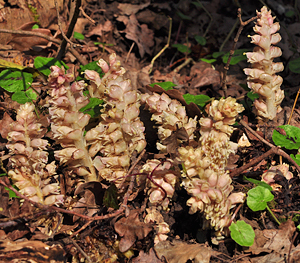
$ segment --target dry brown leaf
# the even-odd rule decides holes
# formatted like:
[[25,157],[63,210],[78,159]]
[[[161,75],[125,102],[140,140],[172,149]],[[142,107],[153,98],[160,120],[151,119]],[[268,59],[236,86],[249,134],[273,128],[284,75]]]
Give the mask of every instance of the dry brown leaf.
[[145,3],[140,5],[126,4],[127,3],[123,4],[119,4],[117,8],[121,10],[121,14],[124,14],[130,16],[128,15],[136,14],[138,11],[143,9],[149,6],[151,2],[152,1],[148,1]]
[[0,124],[1,130],[0,128],[0,133],[2,137],[2,138],[6,139],[8,135],[8,134],[11,130],[11,128],[10,124],[15,121],[10,117],[10,115],[9,114],[5,112],[2,119],[0,120]]
[[209,263],[211,255],[215,253],[211,248],[206,246],[202,244],[188,244],[181,241],[174,240],[173,242],[167,241],[161,241],[155,246],[155,250],[157,254],[160,259],[164,256],[167,260],[167,262],[172,263],[185,263],[189,260],[193,260],[194,263]]
[[141,250],[139,253],[139,256],[133,259],[132,262],[135,263],[157,263],[166,262],[159,259],[158,258],[155,253],[155,251],[151,248],[148,254]]
[[115,223],[114,227],[116,232],[122,237],[119,244],[119,248],[120,252],[124,252],[128,250],[135,243],[136,239],[140,240],[146,237],[152,230],[152,226],[149,224],[144,223],[139,220],[139,210],[131,210],[129,215],[126,219],[126,217],[121,218],[120,220]]
[[0,255],[0,262],[24,262],[41,263],[52,262],[61,263],[65,262],[64,256],[65,252],[60,245],[47,245],[42,242],[38,241],[23,241],[18,242],[6,241],[0,241],[1,252]]
[[109,32],[113,30],[113,23],[112,25],[111,21],[107,20],[104,24],[99,24],[95,27],[88,33],[87,32],[86,36],[89,37],[93,35],[95,35],[102,36],[103,32]]
[[126,25],[126,29],[123,31],[119,31],[125,33],[126,33],[126,38],[127,38],[134,41],[137,45],[139,50],[140,56],[143,58],[145,54],[146,53],[150,55],[152,54],[152,50],[151,49],[154,45],[154,34],[153,30],[149,29],[147,25],[145,24],[140,25],[134,14],[132,14],[129,18],[126,16],[120,16],[116,19],[121,22],[122,22]]

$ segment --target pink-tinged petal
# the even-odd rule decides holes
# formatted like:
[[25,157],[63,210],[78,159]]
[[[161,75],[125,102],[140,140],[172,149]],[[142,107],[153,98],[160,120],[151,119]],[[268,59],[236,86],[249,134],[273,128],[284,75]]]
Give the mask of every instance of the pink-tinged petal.
[[97,65],[101,68],[104,73],[107,73],[109,70],[109,66],[105,60],[101,59],[97,62]]
[[[98,87],[101,83],[101,80],[99,75],[96,71],[92,70],[85,70],[85,78],[88,78],[86,79],[93,81]],[[108,64],[105,61],[106,65]]]

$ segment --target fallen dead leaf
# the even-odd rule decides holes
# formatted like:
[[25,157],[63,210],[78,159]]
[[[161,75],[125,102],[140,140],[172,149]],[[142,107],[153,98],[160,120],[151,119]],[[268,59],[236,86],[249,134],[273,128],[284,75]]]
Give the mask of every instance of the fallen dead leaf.
[[112,21],[107,20],[104,24],[99,24],[95,27],[88,33],[87,32],[86,36],[89,37],[93,35],[102,36],[103,34],[103,32],[109,32],[113,30],[113,26],[111,22]]
[[10,117],[11,116],[7,113],[5,111],[3,117],[0,121],[0,126],[1,128],[0,133],[2,137],[2,138],[6,139],[8,135],[8,133],[11,131],[10,124],[15,121]]
[[152,230],[152,226],[149,224],[144,223],[139,220],[139,210],[131,210],[129,215],[126,219],[126,217],[121,218],[120,220],[115,223],[114,227],[116,232],[122,237],[119,244],[119,248],[120,252],[124,252],[128,250],[135,243],[136,239],[140,240],[146,237]]
[[152,247],[149,252],[150,253],[145,253],[144,251],[140,251],[138,257],[135,258],[131,261],[134,263],[149,263],[149,262],[153,263],[157,263],[166,262],[161,260],[156,256],[154,249]]
[[206,246],[202,244],[188,244],[181,241],[174,240],[173,242],[168,241],[164,241],[160,242],[155,246],[155,250],[159,258],[165,257],[169,263],[185,263],[189,260],[193,260],[194,263],[209,263],[211,255],[216,253],[211,248]]
[[140,5],[126,4],[119,4],[117,8],[121,10],[121,14],[124,14],[129,16],[133,14],[136,14],[138,11],[143,9],[149,6],[151,2],[152,1],[146,1],[146,3]]
[[126,16],[118,16],[117,20],[124,23],[126,27],[126,29],[120,32],[126,33],[126,38],[132,40],[137,44],[139,51],[141,57],[143,58],[145,54],[146,53],[150,55],[152,54],[152,53],[151,47],[155,46],[154,45],[154,34],[153,30],[149,29],[147,25],[145,24],[140,25],[134,14],[131,14],[129,18]]

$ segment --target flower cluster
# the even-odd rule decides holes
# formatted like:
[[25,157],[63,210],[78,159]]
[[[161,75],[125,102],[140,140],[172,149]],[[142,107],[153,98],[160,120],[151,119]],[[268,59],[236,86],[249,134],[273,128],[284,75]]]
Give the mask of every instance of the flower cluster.
[[11,126],[12,130],[8,135],[8,142],[7,147],[11,156],[9,160],[9,165],[11,169],[7,173],[12,180],[14,185],[18,187],[20,192],[31,200],[48,205],[63,203],[63,196],[59,194],[60,191],[56,173],[56,167],[54,162],[48,164],[47,140],[41,139],[44,135],[47,129],[42,128],[42,124],[37,122],[37,118],[34,112],[35,105],[27,103],[18,108],[16,120]]
[[130,165],[130,160],[132,155],[135,151],[139,153],[145,148],[146,144],[144,133],[144,125],[139,118],[139,110],[140,104],[139,95],[132,85],[130,80],[124,78],[125,69],[120,66],[120,62],[116,60],[116,55],[112,54],[109,58],[109,66],[104,60],[100,60],[98,64],[102,69],[105,74],[102,80],[95,71],[86,71],[86,77],[91,80],[91,84],[88,88],[91,93],[103,96],[104,103],[102,111],[100,123],[94,128],[87,132],[85,138],[89,146],[89,155],[93,158],[98,152],[102,155],[94,157],[94,164],[101,178],[109,180],[115,180],[125,176]]
[[259,99],[254,102],[256,116],[263,120],[272,120],[281,109],[280,105],[284,97],[284,92],[280,89],[283,79],[275,73],[281,72],[284,68],[282,63],[274,63],[273,59],[281,56],[282,53],[280,48],[275,46],[281,39],[280,33],[275,33],[280,29],[279,22],[274,23],[274,17],[272,17],[271,12],[264,6],[257,14],[259,17],[253,30],[258,34],[251,36],[252,41],[250,42],[257,45],[252,52],[246,53],[248,60],[252,65],[252,68],[248,68],[244,69],[245,74],[248,75],[248,84],[249,88],[259,95]]
[[156,123],[158,127],[158,137],[161,142],[157,142],[157,149],[162,152],[166,152],[166,146],[162,144],[165,139],[172,135],[173,132],[180,128],[185,128],[190,140],[194,140],[194,132],[196,129],[197,124],[196,117],[193,119],[188,117],[186,113],[185,107],[178,101],[174,99],[171,99],[168,95],[164,93],[160,95],[156,93],[152,94],[154,95],[143,94],[141,98],[142,102],[145,103],[146,107],[152,113],[152,118]]
[[235,152],[237,148],[236,144],[230,142],[230,136],[234,130],[232,126],[235,122],[235,118],[237,114],[243,111],[243,107],[234,100],[236,99],[230,98],[219,100],[221,101],[214,100],[206,109],[208,117],[199,119],[201,125],[199,147],[195,148],[189,146],[179,148],[180,159],[183,163],[184,167],[183,180],[182,184],[192,197],[186,202],[190,207],[190,213],[194,213],[200,211],[204,213],[206,219],[215,230],[221,232],[223,228],[229,226],[230,222],[230,210],[235,204],[243,202],[244,198],[244,193],[231,193],[233,189],[228,171],[225,170],[229,154]]

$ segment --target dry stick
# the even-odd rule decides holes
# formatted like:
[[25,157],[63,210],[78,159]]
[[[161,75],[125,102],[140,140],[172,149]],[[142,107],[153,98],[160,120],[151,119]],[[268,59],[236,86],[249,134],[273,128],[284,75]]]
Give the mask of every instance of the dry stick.
[[[88,216],[77,213],[73,211],[69,211],[58,207],[46,205],[30,200],[30,199],[19,192],[14,188],[10,185],[9,179],[6,177],[2,178],[4,179],[0,179],[0,184],[1,184],[6,187],[13,191],[16,195],[29,202],[33,205],[41,209],[48,210],[56,211],[62,213],[68,214],[80,217],[84,219],[95,221],[96,220],[101,220],[106,219],[117,216],[125,210],[127,206],[127,202],[133,188],[134,184],[134,176],[132,179],[126,193],[125,194],[123,200],[123,202],[119,209],[112,213],[106,215],[100,216]],[[138,157],[136,161],[132,166],[130,170],[133,170],[134,168],[141,159],[144,154],[147,151],[143,150],[139,157]]]
[[[67,39],[71,38],[71,37],[73,33],[74,28],[77,21],[78,16],[80,11],[79,8],[81,5],[81,0],[75,0],[75,6],[74,13],[71,20],[70,24],[67,31],[66,36]],[[65,38],[64,38],[61,43],[59,51],[56,57],[58,60],[62,60],[62,59],[64,55],[66,50],[67,44],[68,43]],[[73,49],[72,45],[70,48],[71,49]]]
[[172,19],[173,18],[169,17],[170,24],[169,27],[169,31],[167,43],[160,51],[152,60],[150,64],[150,68],[148,73],[150,74],[152,72],[153,66],[154,63],[157,58],[169,47],[171,35],[172,27]]
[[222,78],[222,90],[223,88],[225,99],[227,96],[227,90],[226,81],[227,71],[229,70],[229,66],[230,62],[235,50],[239,37],[244,27],[244,26],[258,18],[258,16],[256,16],[244,22],[242,21],[241,14],[241,8],[239,8],[238,11],[238,17],[240,22],[240,26],[237,33],[235,38],[234,39],[233,45],[229,55],[228,60],[225,66],[224,67],[224,72]]
[[89,263],[92,263],[91,259],[89,257],[83,250],[72,238],[68,238],[68,241],[69,239],[72,243],[79,251],[86,259]]
[[281,149],[280,148],[275,146],[267,141],[258,134],[251,128],[249,126],[245,121],[241,120],[240,123],[249,131],[260,140],[264,143],[268,145],[271,149],[262,155],[255,159],[254,159],[247,164],[237,169],[236,169],[230,173],[230,176],[233,177],[239,174],[245,170],[251,167],[265,158],[272,154],[276,154],[281,156],[285,158],[295,165],[296,169],[297,167],[298,172],[300,172],[300,168],[298,164],[286,153]]
[[96,24],[95,20],[94,20],[86,14],[82,7],[80,6],[79,10],[81,11],[83,16],[89,20],[89,22],[91,22],[94,26]]
[[287,124],[289,125],[294,111],[296,105],[300,92],[300,88],[299,88],[295,99],[291,113]]
[[[61,45],[62,41],[59,40],[50,36],[41,33],[30,31],[18,30],[0,29],[0,33],[19,34],[23,35],[34,36],[38,37],[43,38],[58,45]],[[73,54],[78,60],[82,65],[86,65],[88,63],[76,50],[69,47],[67,47],[67,50]]]

